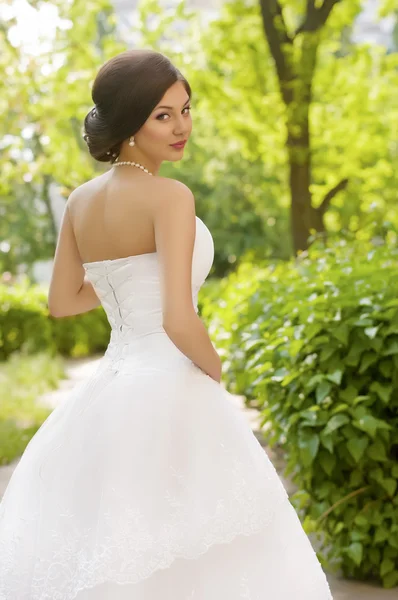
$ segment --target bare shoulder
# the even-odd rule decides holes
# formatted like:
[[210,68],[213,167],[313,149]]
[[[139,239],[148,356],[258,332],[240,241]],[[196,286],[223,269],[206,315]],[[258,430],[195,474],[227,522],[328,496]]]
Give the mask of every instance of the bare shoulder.
[[69,206],[73,206],[74,203],[79,202],[79,199],[83,198],[83,199],[97,191],[100,186],[102,186],[109,177],[108,172],[105,172],[81,184],[72,190],[68,198],[67,202]]
[[153,207],[155,212],[155,216],[172,210],[174,213],[179,212],[186,214],[190,212],[195,212],[195,199],[194,195],[188,186],[178,180],[164,177],[157,177],[153,179],[153,184],[157,192],[154,198],[154,203]]
[[189,187],[181,181],[171,178],[156,176],[153,181],[160,185],[160,186],[164,187],[164,186],[171,190],[179,190],[184,191],[188,194],[192,194],[192,193]]

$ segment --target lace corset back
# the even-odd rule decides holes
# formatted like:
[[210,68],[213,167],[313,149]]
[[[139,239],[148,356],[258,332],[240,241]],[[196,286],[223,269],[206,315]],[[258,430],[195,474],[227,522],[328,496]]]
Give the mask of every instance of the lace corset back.
[[[162,325],[162,304],[160,280],[160,269],[157,252],[113,259],[82,263],[86,273],[107,315],[108,320],[111,326],[111,342],[116,342],[132,340],[141,336],[164,331]],[[197,303],[198,293],[208,274],[212,265],[214,257],[214,243],[210,231],[200,218],[196,216],[196,233],[192,264],[192,294],[195,311],[198,312]]]

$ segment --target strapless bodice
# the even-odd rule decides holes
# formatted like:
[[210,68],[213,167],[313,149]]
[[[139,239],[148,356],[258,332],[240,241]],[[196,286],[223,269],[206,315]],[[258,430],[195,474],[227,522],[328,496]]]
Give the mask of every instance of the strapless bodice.
[[[105,355],[116,369],[120,366],[124,358],[137,349],[136,340],[155,333],[166,333],[162,325],[163,320],[160,278],[160,269],[157,252],[130,256],[120,258],[82,263],[86,274],[103,306],[111,327],[110,341]],[[214,243],[210,231],[200,218],[196,216],[196,233],[192,263],[192,298],[195,311],[198,312],[198,293],[210,270],[214,259]]]

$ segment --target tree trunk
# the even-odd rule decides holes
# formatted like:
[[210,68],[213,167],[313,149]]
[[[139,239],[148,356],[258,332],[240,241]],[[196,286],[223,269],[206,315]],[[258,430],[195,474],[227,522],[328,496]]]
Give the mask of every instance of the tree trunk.
[[296,254],[299,250],[306,250],[308,247],[308,239],[310,234],[311,206],[311,197],[308,184],[309,170],[309,164],[299,165],[291,161],[290,164],[290,179],[291,201],[291,230],[294,250]]
[[310,190],[312,171],[311,136],[309,111],[312,101],[312,81],[316,65],[317,51],[319,40],[318,32],[307,34],[302,41],[301,50],[301,57],[296,66],[297,73],[294,88],[293,98],[287,108],[288,112],[287,127],[288,131],[286,143],[288,151],[289,163],[289,176],[291,203],[291,229],[294,249],[295,253],[307,249],[311,229],[315,224],[313,220],[312,194]]
[[[311,156],[309,148],[309,133],[308,114],[305,124],[301,123],[301,135],[297,138],[291,133],[288,134],[287,144],[289,160],[289,182],[291,201],[291,229],[294,252],[308,249],[308,240],[312,224],[311,214],[312,206],[310,189],[311,167]],[[297,122],[292,125],[298,126]],[[293,129],[289,126],[290,131]]]
[[340,0],[307,0],[305,15],[301,24],[294,32],[289,31],[284,16],[284,6],[281,0],[259,0],[265,34],[272,55],[274,59],[282,98],[286,107],[288,133],[286,142],[289,159],[289,183],[291,199],[291,230],[295,254],[308,248],[311,230],[325,233],[324,215],[334,195],[346,186],[347,180],[343,180],[327,193],[321,205],[317,208],[312,207],[312,197],[310,189],[311,179],[311,147],[309,117],[309,112],[312,100],[312,83],[316,67],[317,53],[321,32],[333,8]]

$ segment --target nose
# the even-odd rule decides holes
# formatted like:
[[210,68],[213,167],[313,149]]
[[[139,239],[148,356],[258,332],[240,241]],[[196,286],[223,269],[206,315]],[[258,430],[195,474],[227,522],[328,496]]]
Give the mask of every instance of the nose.
[[[187,127],[186,116],[182,115],[180,115],[177,119],[175,124],[174,133],[177,136],[182,134],[186,134],[188,130]],[[184,135],[185,139],[186,135]]]

